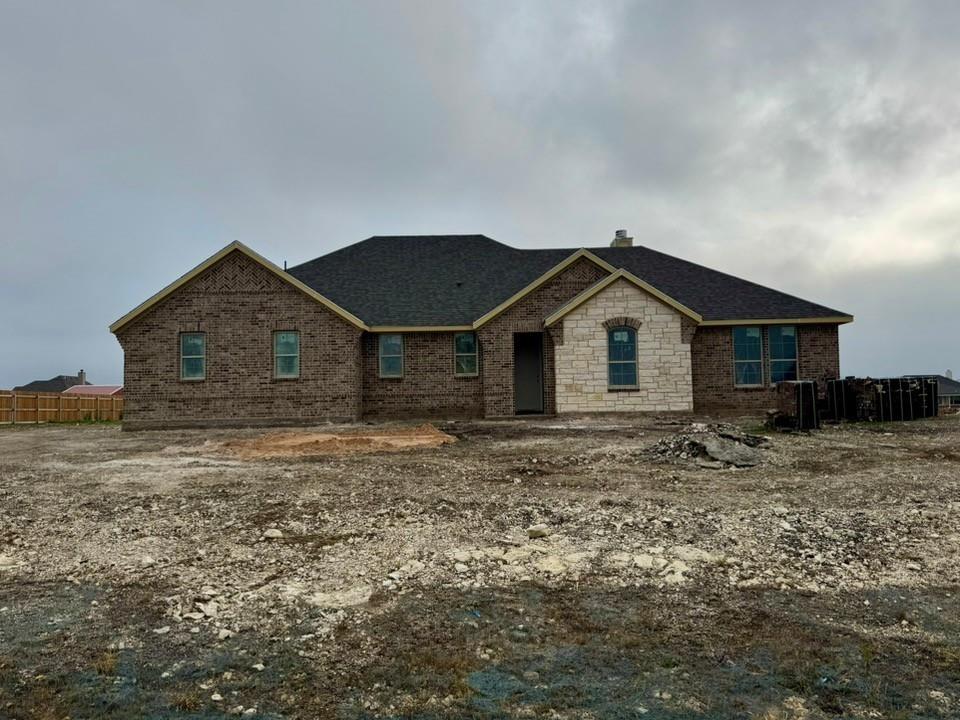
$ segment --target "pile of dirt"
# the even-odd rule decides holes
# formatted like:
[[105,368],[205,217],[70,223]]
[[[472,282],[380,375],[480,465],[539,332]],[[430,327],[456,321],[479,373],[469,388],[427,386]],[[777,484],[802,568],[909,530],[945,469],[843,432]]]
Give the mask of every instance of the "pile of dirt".
[[648,453],[652,456],[663,459],[694,460],[701,466],[709,468],[736,467],[752,467],[763,463],[764,456],[760,448],[768,444],[769,438],[745,433],[736,426],[724,424],[693,423],[672,436],[662,439],[648,449]]
[[414,428],[406,427],[342,433],[294,432],[278,432],[266,434],[256,438],[228,441],[222,444],[223,451],[243,459],[287,458],[292,457],[337,456],[378,452],[395,452],[423,448],[434,448],[446,444],[456,442],[456,438],[439,430],[431,424],[427,423]]

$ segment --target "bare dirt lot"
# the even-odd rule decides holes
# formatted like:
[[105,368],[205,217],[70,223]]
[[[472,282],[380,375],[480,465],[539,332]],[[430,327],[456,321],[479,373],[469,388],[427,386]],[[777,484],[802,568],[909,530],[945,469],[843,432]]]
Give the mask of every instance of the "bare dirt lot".
[[[458,442],[397,452],[258,457],[224,451],[239,441],[262,442],[263,431],[188,431],[121,433],[117,426],[0,427],[0,718],[507,718],[943,718],[960,716],[960,418],[910,423],[832,427],[810,435],[776,435],[756,449],[760,465],[740,468],[684,456],[686,422],[651,418],[452,423],[438,426]],[[364,429],[330,426],[311,430],[327,434]]]

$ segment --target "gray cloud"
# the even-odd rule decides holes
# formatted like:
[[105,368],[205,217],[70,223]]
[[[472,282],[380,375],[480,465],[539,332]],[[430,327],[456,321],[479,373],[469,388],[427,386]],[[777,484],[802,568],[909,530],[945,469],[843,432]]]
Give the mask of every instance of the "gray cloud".
[[727,3],[693,2],[297,3],[0,2],[0,388],[83,367],[98,381],[119,381],[123,356],[104,326],[226,243],[239,238],[275,260],[300,261],[376,233],[481,232],[520,246],[604,244],[615,227],[626,226],[645,244],[854,312],[859,320],[843,331],[842,370],[853,373],[921,372],[955,365],[960,343],[944,330],[958,295],[950,276],[960,254],[957,196],[960,191],[960,53],[960,8],[954,2]]

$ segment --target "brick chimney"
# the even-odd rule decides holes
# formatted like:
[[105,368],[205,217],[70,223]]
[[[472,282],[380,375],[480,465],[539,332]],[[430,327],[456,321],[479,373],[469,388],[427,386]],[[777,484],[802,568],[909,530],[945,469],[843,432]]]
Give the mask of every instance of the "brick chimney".
[[84,369],[80,369],[78,375],[78,385],[86,385],[86,375]]
[[610,247],[633,247],[633,237],[627,237],[627,229],[619,229],[615,231],[615,236],[610,245]]

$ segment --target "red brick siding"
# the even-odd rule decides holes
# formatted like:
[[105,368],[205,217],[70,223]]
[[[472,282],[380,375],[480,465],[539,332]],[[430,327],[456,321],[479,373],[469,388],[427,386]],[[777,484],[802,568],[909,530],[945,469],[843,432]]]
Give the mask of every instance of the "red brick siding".
[[[737,388],[734,383],[732,328],[727,325],[696,328],[691,346],[694,404],[695,412],[720,414],[751,413],[774,408],[777,404],[775,388],[768,385],[757,388]],[[798,325],[798,363],[800,379],[818,380],[823,390],[823,380],[839,377],[839,342],[837,325]],[[769,381],[769,353],[767,333],[763,332],[763,356],[765,380]]]
[[[330,418],[354,419],[360,416],[360,331],[238,251],[233,252],[116,333],[125,353],[125,427],[169,426],[179,424],[301,423]],[[299,330],[301,375],[297,380],[274,380],[272,338],[273,330]],[[206,333],[206,380],[186,383],[179,379],[179,333],[200,331]]]
[[[560,306],[607,275],[606,271],[587,259],[581,258],[536,290],[528,295],[482,327],[477,333],[483,353],[482,364],[484,415],[490,417],[513,415],[515,411],[513,386],[514,382],[513,334],[520,332],[540,332],[544,330],[543,320]],[[555,413],[555,380],[553,339],[550,333],[544,333],[544,408],[547,413]]]
[[417,333],[404,333],[404,374],[402,378],[379,378],[378,338],[377,334],[365,333],[362,340],[363,370],[363,414],[367,417],[480,417],[483,411],[481,377],[454,376],[453,332],[421,332]]

